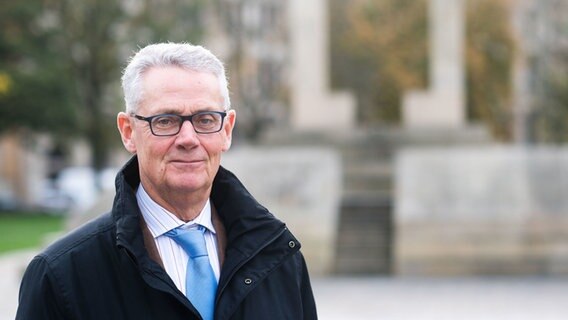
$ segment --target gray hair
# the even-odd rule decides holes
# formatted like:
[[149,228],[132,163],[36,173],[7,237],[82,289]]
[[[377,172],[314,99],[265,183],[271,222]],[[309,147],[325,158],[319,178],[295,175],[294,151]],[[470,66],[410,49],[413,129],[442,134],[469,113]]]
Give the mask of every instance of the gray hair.
[[123,72],[122,79],[122,86],[126,107],[126,112],[135,112],[143,98],[142,81],[142,77],[147,70],[154,67],[177,66],[189,70],[197,72],[207,72],[213,74],[218,80],[225,110],[230,109],[230,100],[227,80],[224,67],[221,61],[208,50],[201,46],[198,46],[187,43],[160,43],[149,45],[141,49],[132,56]]

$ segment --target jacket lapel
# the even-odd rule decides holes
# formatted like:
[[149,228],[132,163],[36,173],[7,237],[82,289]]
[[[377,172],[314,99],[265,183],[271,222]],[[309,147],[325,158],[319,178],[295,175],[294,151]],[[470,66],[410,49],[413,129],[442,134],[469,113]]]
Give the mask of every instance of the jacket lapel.
[[148,228],[143,217],[140,220],[140,226],[143,235],[144,245],[151,259],[159,265],[164,269],[165,269],[164,265],[156,245],[154,238]]
[[222,269],[225,257],[225,251],[227,243],[227,237],[225,228],[214,205],[211,203],[211,214],[213,226],[215,227],[216,232],[217,244],[217,248],[219,260],[220,268]]
[[[227,239],[226,234],[225,228],[214,206],[211,206],[212,222],[216,231],[217,247],[219,262],[222,268],[225,256],[225,251]],[[165,269],[164,265],[156,245],[155,240],[148,228],[146,223],[144,219],[140,219],[140,227],[142,231],[144,243],[145,247],[148,252],[148,254],[152,260]]]

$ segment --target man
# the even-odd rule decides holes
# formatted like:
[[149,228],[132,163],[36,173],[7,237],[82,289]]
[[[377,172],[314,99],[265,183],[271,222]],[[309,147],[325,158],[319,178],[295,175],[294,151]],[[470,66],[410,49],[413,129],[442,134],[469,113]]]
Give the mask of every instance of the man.
[[134,55],[124,72],[122,82],[127,111],[118,114],[117,122],[124,147],[134,155],[118,174],[116,180],[116,194],[112,210],[61,239],[34,258],[26,270],[21,286],[17,319],[317,319],[316,310],[307,270],[298,242],[285,226],[255,200],[233,174],[219,166],[221,154],[230,148],[236,113],[231,108],[223,64],[205,48],[186,44],[166,43],[147,46]]

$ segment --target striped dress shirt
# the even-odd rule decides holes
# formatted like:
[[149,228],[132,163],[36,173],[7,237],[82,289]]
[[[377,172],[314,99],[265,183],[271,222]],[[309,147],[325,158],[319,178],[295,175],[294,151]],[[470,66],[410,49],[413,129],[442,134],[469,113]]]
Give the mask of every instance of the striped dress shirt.
[[216,238],[216,232],[211,219],[211,207],[209,199],[197,218],[186,223],[178,218],[172,213],[162,207],[150,198],[140,183],[136,195],[138,204],[144,219],[150,232],[154,238],[157,248],[167,273],[181,292],[186,294],[185,284],[188,255],[182,247],[164,233],[183,225],[183,228],[196,228],[200,225],[206,228],[205,239],[210,262],[217,281],[219,280],[220,268]]

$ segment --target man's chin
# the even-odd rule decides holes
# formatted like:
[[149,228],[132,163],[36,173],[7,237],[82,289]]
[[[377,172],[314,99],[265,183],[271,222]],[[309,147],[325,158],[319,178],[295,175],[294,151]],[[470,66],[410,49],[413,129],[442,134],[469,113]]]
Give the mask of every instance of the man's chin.
[[180,174],[175,176],[171,178],[169,183],[171,191],[188,192],[193,192],[202,189],[207,185],[207,181],[202,177],[196,177],[194,174]]

